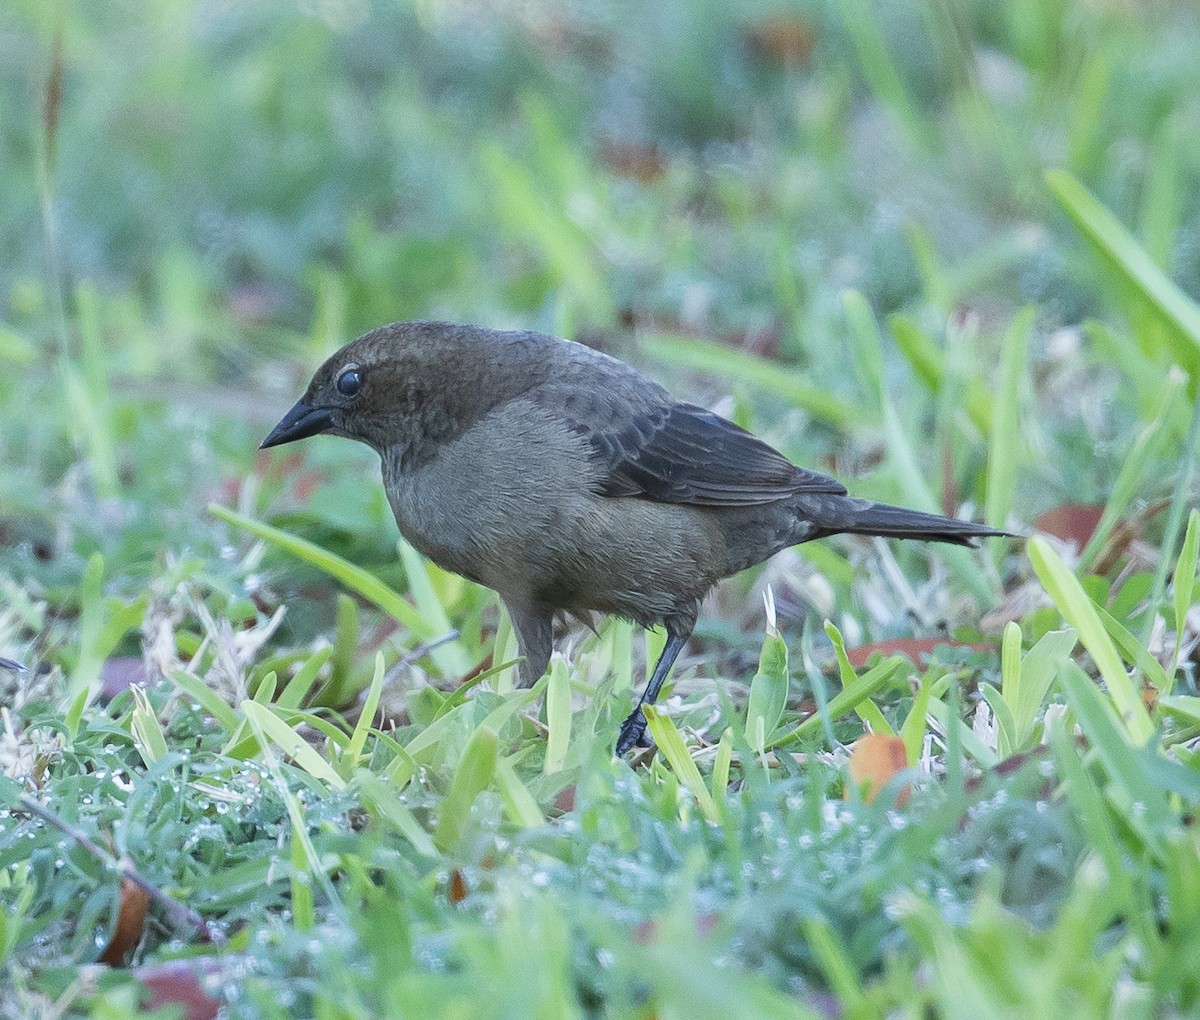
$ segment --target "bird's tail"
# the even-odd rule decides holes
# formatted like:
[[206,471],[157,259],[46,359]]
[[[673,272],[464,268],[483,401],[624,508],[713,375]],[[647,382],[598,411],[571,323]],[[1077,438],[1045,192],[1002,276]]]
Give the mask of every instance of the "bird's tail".
[[812,522],[817,530],[804,540],[842,533],[847,533],[947,543],[973,547],[975,537],[1015,537],[1010,533],[972,522],[849,497],[820,496],[805,500],[799,505],[800,515]]

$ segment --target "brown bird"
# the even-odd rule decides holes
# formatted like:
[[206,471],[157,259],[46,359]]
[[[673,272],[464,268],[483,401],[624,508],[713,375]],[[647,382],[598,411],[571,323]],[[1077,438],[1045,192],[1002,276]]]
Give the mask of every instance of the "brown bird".
[[619,732],[618,755],[645,738],[644,704],[653,704],[675,659],[694,628],[700,602],[717,582],[795,544],[845,532],[969,545],[974,537],[1007,534],[982,525],[849,497],[845,487],[830,477],[795,466],[765,442],[714,413],[681,401],[632,366],[581,345],[535,332],[502,332],[469,325],[417,322],[383,326],[342,347],[317,370],[305,394],[262,442],[263,449],[325,432],[361,441],[379,452],[387,495],[401,533],[436,564],[498,591],[510,615],[522,654],[521,681],[528,686],[545,672],[551,653],[554,615],[612,614],[648,627],[662,624],[668,638],[646,690]]

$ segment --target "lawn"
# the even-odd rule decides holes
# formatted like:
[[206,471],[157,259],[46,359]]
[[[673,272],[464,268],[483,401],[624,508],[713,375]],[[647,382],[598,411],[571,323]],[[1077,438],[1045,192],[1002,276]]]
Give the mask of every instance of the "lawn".
[[[0,649],[0,994],[1,1017],[318,1017],[1186,1017],[1200,1012],[1200,126],[1200,14],[1191,5],[1032,0],[575,3],[313,0],[300,4],[9,0],[0,13]],[[798,547],[725,583],[710,600],[649,724],[658,748],[617,760],[612,742],[664,639],[620,621],[562,631],[549,672],[529,691],[516,686],[516,642],[492,592],[433,567],[398,537],[370,450],[328,436],[266,453],[256,447],[327,355],[360,332],[407,317],[549,331],[615,353],[866,497],[977,519],[1022,535],[970,550],[844,537]]]

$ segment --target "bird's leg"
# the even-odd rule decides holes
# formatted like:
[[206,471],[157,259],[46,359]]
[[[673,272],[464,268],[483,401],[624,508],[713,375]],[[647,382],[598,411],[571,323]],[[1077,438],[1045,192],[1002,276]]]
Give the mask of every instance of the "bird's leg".
[[655,703],[670,670],[690,634],[691,626],[685,632],[668,622],[667,627],[668,639],[659,658],[647,687],[631,713],[622,724],[616,745],[616,753],[619,757],[637,744],[642,743],[645,737],[647,723],[642,711],[642,705]]
[[543,608],[509,596],[502,597],[516,636],[519,651],[523,658],[519,671],[520,687],[530,687],[545,673],[552,651],[552,633],[553,615]]

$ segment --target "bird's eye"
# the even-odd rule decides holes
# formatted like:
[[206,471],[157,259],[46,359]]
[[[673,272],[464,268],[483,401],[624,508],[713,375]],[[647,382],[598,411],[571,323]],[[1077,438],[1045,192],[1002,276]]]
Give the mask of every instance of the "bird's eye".
[[361,374],[357,368],[348,368],[339,375],[336,381],[336,387],[339,393],[350,398],[357,395],[361,387]]

